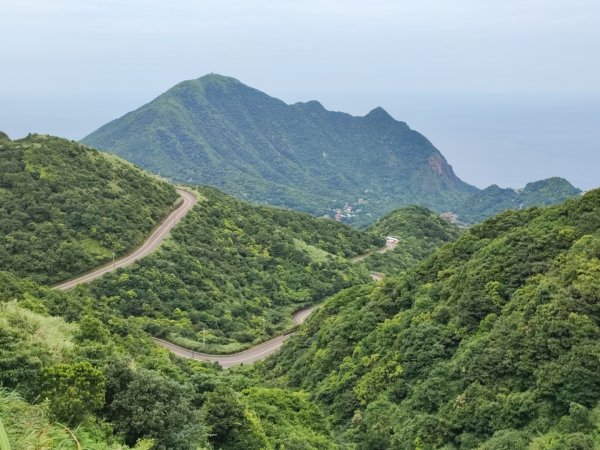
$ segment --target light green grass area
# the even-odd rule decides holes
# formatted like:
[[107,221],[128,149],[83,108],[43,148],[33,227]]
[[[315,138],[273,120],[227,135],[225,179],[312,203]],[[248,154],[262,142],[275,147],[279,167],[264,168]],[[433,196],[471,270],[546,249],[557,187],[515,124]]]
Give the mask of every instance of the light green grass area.
[[330,258],[334,257],[336,256],[326,251],[319,248],[311,245],[301,240],[295,238],[293,239],[295,247],[299,250],[306,251],[312,259],[316,262],[323,262]]
[[0,450],[10,450],[10,444],[5,430],[1,418],[0,420]]
[[85,252],[90,254],[97,260],[105,260],[112,256],[112,251],[103,246],[97,241],[90,238],[80,239],[79,243],[80,247],[85,250]]
[[[17,393],[4,390],[0,390],[0,450],[31,450],[46,449],[75,450],[125,450],[131,448],[116,442],[110,442],[112,438],[108,437],[109,428],[90,422],[85,422],[75,428],[71,429],[53,420],[49,411],[47,401],[33,406],[23,400]],[[148,450],[154,447],[152,440],[144,439],[137,442],[135,450]]]
[[26,345],[33,348],[42,346],[48,349],[54,358],[62,360],[65,354],[72,349],[73,345],[72,338],[77,329],[76,325],[66,323],[62,318],[45,316],[31,311],[20,306],[18,302],[12,301],[13,302],[0,303],[0,329],[12,327],[17,327],[26,332],[27,337],[27,341]]

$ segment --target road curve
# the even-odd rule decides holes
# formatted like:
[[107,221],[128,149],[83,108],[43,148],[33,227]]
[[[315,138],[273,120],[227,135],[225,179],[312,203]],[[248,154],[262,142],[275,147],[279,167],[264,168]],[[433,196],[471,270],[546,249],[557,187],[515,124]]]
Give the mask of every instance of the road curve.
[[[362,261],[372,254],[378,253],[382,254],[392,250],[398,245],[399,241],[394,241],[390,242],[386,242],[385,246],[384,246],[380,248],[355,257],[350,260],[355,263]],[[382,278],[376,279],[374,278],[375,281],[378,281]]]
[[164,219],[143,244],[132,253],[110,263],[104,265],[92,271],[74,279],[69,280],[55,286],[56,289],[63,290],[71,289],[80,284],[90,282],[98,278],[107,273],[129,265],[155,251],[161,244],[170,231],[192,208],[196,203],[196,197],[191,193],[181,189],[176,190],[183,200],[181,205]]
[[[167,349],[178,356],[205,362],[217,362],[222,368],[228,368],[243,364],[249,364],[264,359],[275,352],[282,346],[285,341],[295,333],[290,333],[281,335],[262,343],[243,351],[237,353],[225,355],[206,354],[188,349],[158,338],[153,338],[156,343],[162,347]],[[302,309],[294,314],[293,319],[294,324],[301,325],[320,304]]]
[[[288,338],[295,334],[295,332],[291,332],[276,337],[243,351],[232,354],[207,354],[188,349],[158,338],[153,338],[157,344],[177,355],[186,358],[206,362],[215,362],[224,368],[229,368],[243,364],[250,364],[257,361],[265,359],[279,349]],[[295,325],[300,325],[321,305],[314,305],[302,309],[298,311],[293,315],[292,320]],[[354,258],[351,261],[356,263],[361,261],[371,254],[376,253],[384,253],[394,249],[397,243],[387,244],[382,248]],[[381,281],[385,275],[377,272],[370,272],[371,278],[376,282]]]

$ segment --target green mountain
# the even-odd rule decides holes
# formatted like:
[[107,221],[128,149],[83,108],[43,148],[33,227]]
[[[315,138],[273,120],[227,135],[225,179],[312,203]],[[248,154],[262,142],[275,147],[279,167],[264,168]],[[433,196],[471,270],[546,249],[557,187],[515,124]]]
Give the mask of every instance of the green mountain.
[[326,302],[268,365],[265,374],[284,387],[307,390],[332,418],[342,441],[351,448],[452,449],[596,449],[600,442],[600,189],[558,206],[507,212],[470,229],[455,242],[445,246],[409,272],[374,285],[365,285],[346,290]]
[[458,179],[444,157],[425,137],[393,118],[380,107],[363,117],[354,117],[346,113],[328,111],[316,101],[288,105],[232,78],[216,75],[208,75],[195,80],[182,82],[139,109],[107,124],[83,139],[86,144],[115,153],[150,171],[180,182],[212,185],[242,198],[256,202],[289,207],[319,215],[338,216],[355,223],[366,223],[395,208],[410,204],[420,204],[439,211],[448,211],[478,190]]
[[199,202],[172,233],[170,239],[156,252],[134,265],[105,276],[85,289],[84,295],[99,299],[110,297],[114,308],[124,317],[136,317],[144,328],[153,334],[188,347],[212,353],[232,352],[265,339],[292,326],[291,315],[303,306],[316,303],[346,287],[371,281],[367,270],[350,262],[350,258],[383,245],[384,240],[375,234],[357,230],[331,220],[316,218],[308,214],[269,207],[259,207],[235,199],[212,188],[198,188]]
[[567,199],[578,195],[582,191],[572,186],[567,180],[557,177],[529,183],[523,189],[517,190],[506,188],[501,188],[496,185],[491,186],[474,194],[454,210],[459,219],[471,223],[478,222],[503,211],[518,209],[534,206],[550,205],[562,202]]
[[118,256],[140,243],[151,229],[172,207],[178,196],[173,187],[113,156],[101,153],[77,143],[54,137],[34,135],[12,142],[3,133],[0,138],[0,269],[22,276],[28,276],[45,283],[60,281],[110,260],[114,251]]
[[365,263],[370,271],[382,273],[389,275],[396,274],[405,271],[430,255],[444,244],[457,239],[461,233],[461,229],[449,221],[442,218],[437,214],[423,207],[413,205],[408,207],[399,209],[383,217],[366,229],[371,233],[381,236],[391,236],[400,240],[394,249],[383,253],[376,252],[365,258]]

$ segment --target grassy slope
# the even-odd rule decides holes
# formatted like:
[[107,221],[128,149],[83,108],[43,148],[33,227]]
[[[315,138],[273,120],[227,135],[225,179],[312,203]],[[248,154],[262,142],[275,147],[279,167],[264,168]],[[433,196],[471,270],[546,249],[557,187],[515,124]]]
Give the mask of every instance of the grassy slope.
[[110,260],[113,250],[119,255],[141,243],[151,229],[169,210],[177,197],[173,187],[152,177],[120,159],[60,138],[33,135],[18,141],[0,140],[0,270],[7,270],[22,276],[29,276],[40,282],[50,283],[65,279]]

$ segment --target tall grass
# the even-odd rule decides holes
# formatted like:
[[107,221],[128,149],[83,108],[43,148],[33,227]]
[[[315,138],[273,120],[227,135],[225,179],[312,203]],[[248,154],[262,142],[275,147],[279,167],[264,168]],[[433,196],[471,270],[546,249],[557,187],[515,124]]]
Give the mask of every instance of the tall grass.
[[11,450],[10,444],[4,427],[1,418],[0,420],[0,450]]
[[27,337],[25,342],[21,344],[33,348],[44,348],[52,358],[60,361],[64,359],[64,355],[73,347],[72,338],[73,334],[77,331],[77,326],[73,324],[69,324],[59,317],[46,316],[32,311],[23,307],[16,301],[9,302],[0,302],[0,326],[18,329],[24,332]]
[[[33,405],[27,403],[15,391],[0,390],[0,450],[47,449],[75,450],[81,448],[71,432],[53,421],[49,414],[48,405],[44,403]],[[9,431],[11,436],[12,448],[9,443],[6,429]],[[4,430],[2,423],[7,426]]]

